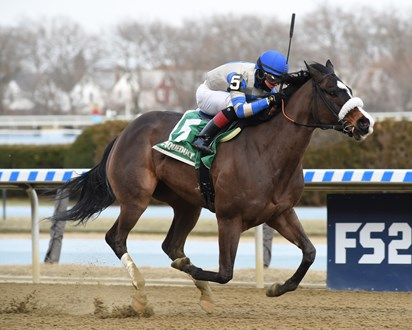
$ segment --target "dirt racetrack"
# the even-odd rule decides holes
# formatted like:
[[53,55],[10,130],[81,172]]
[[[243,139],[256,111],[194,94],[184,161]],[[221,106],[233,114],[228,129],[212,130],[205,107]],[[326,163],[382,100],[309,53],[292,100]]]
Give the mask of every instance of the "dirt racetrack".
[[[325,273],[310,271],[305,278],[306,282],[294,292],[289,293],[277,298],[266,298],[265,290],[255,288],[253,281],[254,272],[250,270],[238,271],[232,284],[211,286],[214,294],[215,312],[207,315],[199,306],[199,294],[197,289],[187,281],[186,276],[172,269],[147,268],[142,270],[147,280],[146,292],[155,314],[150,317],[136,315],[130,307],[131,297],[134,293],[134,289],[128,280],[124,269],[111,267],[56,265],[41,265],[42,284],[30,284],[30,268],[26,266],[0,266],[0,329],[97,329],[101,330],[112,329],[195,329],[199,330],[226,329],[411,329],[412,319],[412,293],[333,291],[323,288]],[[265,272],[265,282],[287,278],[289,272],[270,269]]]

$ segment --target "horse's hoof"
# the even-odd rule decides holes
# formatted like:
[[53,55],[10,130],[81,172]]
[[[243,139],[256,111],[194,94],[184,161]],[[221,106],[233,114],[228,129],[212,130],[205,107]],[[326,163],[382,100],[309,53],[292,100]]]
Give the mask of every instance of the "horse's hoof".
[[201,292],[200,301],[199,303],[201,307],[205,312],[209,314],[213,313],[214,309],[214,303],[212,297],[212,292],[210,288],[209,282],[206,281],[196,280],[190,275],[188,273],[188,275],[193,281],[196,286],[200,291]]
[[131,306],[136,313],[145,317],[150,317],[154,315],[154,310],[152,306],[140,300],[133,296]]
[[171,267],[182,271],[187,272],[188,269],[191,264],[191,262],[189,258],[185,257],[181,258],[178,258],[174,260],[171,264]]
[[266,296],[269,297],[277,297],[285,293],[285,292],[286,291],[282,290],[282,286],[278,284],[272,284],[266,291]]
[[149,317],[155,314],[152,306],[148,304],[148,301],[146,296],[143,292],[139,291],[136,291],[134,296],[132,297],[132,301],[131,306],[136,313],[145,317]]
[[288,292],[296,290],[297,286],[296,284],[288,280],[283,284],[274,284],[267,289],[266,294],[269,297],[278,297]]
[[206,313],[210,314],[214,312],[214,304],[210,297],[201,297],[201,298],[199,303],[201,307]]

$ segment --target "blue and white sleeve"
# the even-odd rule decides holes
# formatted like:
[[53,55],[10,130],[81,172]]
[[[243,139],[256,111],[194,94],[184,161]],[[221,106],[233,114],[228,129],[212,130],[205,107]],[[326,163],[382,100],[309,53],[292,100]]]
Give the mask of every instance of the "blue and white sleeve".
[[254,115],[268,108],[269,104],[267,97],[253,102],[247,103],[246,100],[245,94],[240,92],[231,92],[231,97],[233,106],[236,114],[238,118],[246,118]]

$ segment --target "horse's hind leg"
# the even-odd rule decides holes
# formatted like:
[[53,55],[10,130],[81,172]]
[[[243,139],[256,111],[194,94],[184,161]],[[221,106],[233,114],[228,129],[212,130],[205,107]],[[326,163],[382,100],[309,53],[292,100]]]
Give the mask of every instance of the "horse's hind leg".
[[294,291],[298,286],[301,281],[314,261],[316,254],[316,250],[304,231],[304,230],[294,210],[292,209],[287,211],[279,217],[267,223],[280,233],[280,234],[292,243],[296,245],[301,249],[303,254],[301,263],[295,273],[283,284],[274,284],[268,288],[266,294],[270,297],[277,297],[289,291]]
[[133,297],[132,306],[136,312],[149,316],[153,314],[153,308],[149,305],[144,291],[145,285],[145,280],[134,262],[128,253],[126,243],[128,235],[145,209],[144,208],[140,208],[128,206],[123,206],[121,210],[119,217],[111,228],[106,234],[106,241],[115,253],[117,257],[121,260],[128,272],[132,280],[133,285],[136,290],[135,296]]
[[[187,203],[182,200],[170,204],[174,210],[174,216],[172,224],[162,245],[162,248],[173,262],[172,267],[180,269],[174,265],[183,259],[187,259],[183,249],[188,235],[192,230],[197,222],[200,214],[201,208]],[[201,292],[200,303],[201,308],[208,313],[212,313],[214,309],[214,303],[212,298],[212,294],[209,283],[206,281],[197,280],[188,274],[193,281],[195,285]]]

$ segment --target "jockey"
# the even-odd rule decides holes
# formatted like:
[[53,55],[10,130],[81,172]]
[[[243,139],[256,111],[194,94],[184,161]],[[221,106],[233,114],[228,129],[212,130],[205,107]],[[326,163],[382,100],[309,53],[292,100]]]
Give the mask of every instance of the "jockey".
[[282,101],[282,94],[277,92],[276,88],[281,82],[284,75],[288,73],[288,68],[286,57],[282,54],[274,50],[270,50],[263,53],[259,58],[256,63],[242,62],[231,62],[220,66],[210,71],[206,75],[206,79],[198,88],[196,92],[197,105],[202,112],[213,117],[202,130],[199,135],[192,144],[195,148],[207,154],[213,153],[209,146],[215,136],[225,127],[239,118],[246,118],[255,115],[263,110],[273,106],[279,106]]

